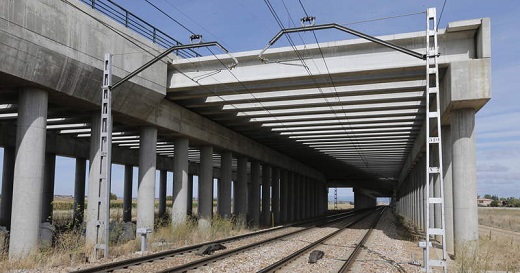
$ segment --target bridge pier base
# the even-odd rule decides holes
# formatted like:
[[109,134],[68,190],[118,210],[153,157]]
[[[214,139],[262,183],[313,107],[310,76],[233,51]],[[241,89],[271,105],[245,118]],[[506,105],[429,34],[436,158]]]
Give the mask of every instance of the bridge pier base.
[[172,214],[172,225],[178,225],[184,223],[186,220],[188,212],[188,197],[193,195],[189,194],[188,177],[188,157],[189,141],[185,138],[177,138],[174,142],[175,151],[173,163],[174,163],[173,197]]
[[153,229],[154,225],[155,207],[155,189],[156,167],[156,156],[157,134],[157,129],[152,127],[145,127],[141,129],[140,137],[139,160],[139,177],[137,203],[137,228],[149,228]]

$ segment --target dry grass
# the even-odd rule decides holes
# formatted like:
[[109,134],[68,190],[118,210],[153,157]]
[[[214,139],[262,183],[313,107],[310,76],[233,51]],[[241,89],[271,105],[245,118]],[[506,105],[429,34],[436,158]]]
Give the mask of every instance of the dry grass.
[[451,267],[450,272],[464,273],[469,272],[484,272],[489,271],[512,272],[516,272],[520,271],[520,245],[506,236],[490,238],[487,236],[481,236],[479,240],[478,250],[470,245],[462,246]]
[[492,227],[518,232],[520,232],[520,208],[487,208],[479,207],[478,212],[479,224]]
[[[354,205],[349,202],[345,202],[341,201],[342,202],[338,202],[338,209],[341,210],[346,209],[350,209],[354,208]],[[328,210],[334,210],[334,204],[333,202],[329,202],[328,205]]]
[[[0,256],[0,272],[6,272],[18,270],[38,270],[38,272],[69,272],[72,266],[76,267],[81,266],[80,258],[82,255],[91,253],[91,248],[85,247],[85,238],[77,231],[71,230],[65,232],[56,234],[56,242],[54,246],[32,253],[22,259],[11,261],[7,259],[7,254],[3,252]],[[148,242],[148,250],[154,252],[182,246],[201,243],[224,238],[249,232],[245,225],[232,223],[232,221],[223,219],[215,218],[212,222],[211,229],[199,230],[197,220],[192,218],[183,224],[174,226],[170,225],[158,228]],[[124,243],[111,245],[110,253],[111,259],[123,258],[127,258],[140,249],[140,239],[135,240]]]

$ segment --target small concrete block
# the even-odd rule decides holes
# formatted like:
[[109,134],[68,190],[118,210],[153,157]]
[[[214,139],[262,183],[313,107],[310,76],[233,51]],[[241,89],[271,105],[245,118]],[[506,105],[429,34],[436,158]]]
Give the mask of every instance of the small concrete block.
[[53,243],[55,231],[54,225],[53,227],[52,224],[48,222],[45,222],[40,224],[40,243],[41,247],[51,247]]
[[310,253],[308,263],[316,263],[318,260],[323,258],[324,256],[324,252],[320,250],[315,250]]
[[209,244],[201,247],[197,252],[197,254],[201,256],[206,255],[210,255],[214,253],[216,251],[226,249],[226,247],[221,244]]

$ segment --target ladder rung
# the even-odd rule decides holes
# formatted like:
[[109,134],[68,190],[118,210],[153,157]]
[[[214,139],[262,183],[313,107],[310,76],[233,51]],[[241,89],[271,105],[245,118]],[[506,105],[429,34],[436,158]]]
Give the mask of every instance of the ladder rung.
[[428,173],[440,173],[440,168],[438,167],[428,167]]
[[441,204],[443,203],[443,199],[441,198],[436,198],[430,197],[429,199],[429,203],[432,204]]
[[444,229],[440,228],[428,228],[428,231],[429,235],[440,235],[444,236],[445,232],[444,234]]
[[100,249],[104,250],[105,248],[105,244],[96,244],[95,247],[96,249]]
[[436,95],[439,91],[440,90],[436,87],[432,87],[428,88],[428,93],[436,93]]
[[429,118],[437,118],[439,117],[439,113],[436,111],[432,111],[434,112],[428,112],[427,114]]
[[429,57],[436,57],[437,55],[437,50],[433,49],[429,49],[431,50],[428,50],[428,53]]
[[442,260],[429,260],[428,262],[428,266],[433,267],[431,266],[436,267],[444,267],[446,266],[446,262]]
[[428,30],[428,35],[430,36],[434,36],[436,33],[436,31],[434,30]]
[[438,72],[436,68],[429,68],[428,71],[429,74],[437,74],[437,72]]
[[440,143],[440,138],[438,137],[429,137],[428,139],[428,143]]

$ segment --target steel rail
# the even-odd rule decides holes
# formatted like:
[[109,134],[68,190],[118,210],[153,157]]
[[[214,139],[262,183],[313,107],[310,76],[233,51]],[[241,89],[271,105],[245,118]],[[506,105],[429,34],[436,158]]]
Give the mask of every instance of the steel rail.
[[[349,228],[358,223],[366,219],[368,216],[366,217],[362,217],[354,221],[347,224],[336,231],[319,239],[312,243],[306,246],[276,262],[267,267],[260,270],[256,273],[267,273],[274,272],[280,269],[289,264],[296,259],[300,257],[310,250],[314,248],[324,242],[336,236],[345,231],[345,229]],[[378,211],[374,211],[369,214],[370,215]],[[379,219],[379,216],[376,220],[376,224]],[[384,208],[378,210],[384,211]],[[366,236],[361,240],[365,239]]]
[[206,245],[210,244],[227,243],[275,231],[291,227],[311,224],[326,219],[333,219],[336,217],[340,217],[352,214],[355,211],[346,211],[348,212],[337,213],[316,219],[315,218],[291,224],[268,229],[266,229],[254,232],[213,241],[184,247],[176,249],[163,251],[135,258],[118,261],[84,269],[73,271],[75,273],[107,272],[111,272],[115,270],[126,268],[132,266],[179,255],[185,253],[193,252]]
[[257,247],[263,245],[279,240],[283,238],[289,237],[302,232],[307,231],[312,228],[318,227],[333,223],[344,220],[347,218],[355,216],[365,212],[368,210],[357,210],[359,211],[354,211],[350,214],[336,219],[329,220],[319,224],[286,234],[278,236],[254,243],[234,249],[217,254],[213,255],[209,257],[198,260],[182,265],[160,271],[158,273],[182,272],[186,272],[190,270],[195,269],[226,258],[230,257]]
[[343,273],[349,271],[354,263],[355,260],[359,254],[360,250],[363,248],[366,241],[370,236],[372,232],[372,231],[376,226],[380,219],[386,208],[385,206],[385,209],[381,210],[380,214],[378,216],[374,221],[371,227],[367,232],[360,242],[361,243],[357,244],[354,250],[349,257],[345,262],[338,272],[339,273]]

